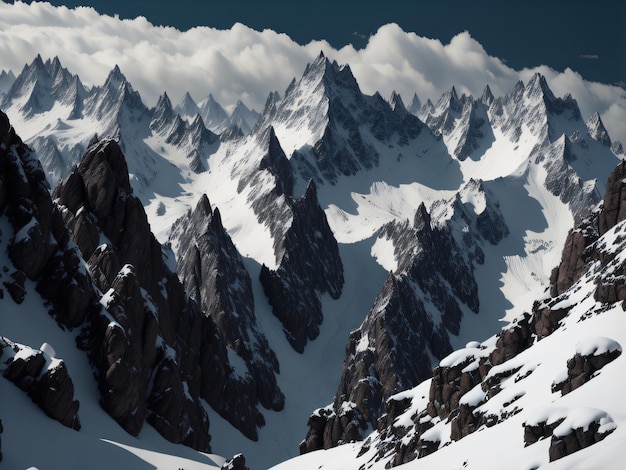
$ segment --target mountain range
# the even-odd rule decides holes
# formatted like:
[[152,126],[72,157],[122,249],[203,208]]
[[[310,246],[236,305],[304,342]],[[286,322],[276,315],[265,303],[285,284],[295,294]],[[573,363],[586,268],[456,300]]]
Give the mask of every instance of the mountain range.
[[[623,244],[624,154],[622,145],[610,138],[598,113],[583,118],[573,95],[556,97],[541,73],[515,85],[505,96],[495,96],[487,83],[479,99],[450,89],[435,103],[413,96],[408,108],[400,96],[363,95],[349,66],[332,62],[321,53],[283,93],[271,92],[260,114],[240,102],[228,112],[210,95],[197,105],[188,93],[175,106],[165,92],[151,109],[116,66],[101,86],[87,87],[56,59],[36,58],[17,75],[0,73],[0,191],[2,263],[0,350],[3,395],[29,409],[23,416],[2,404],[2,454],[9,466],[67,466],[91,454],[103,468],[121,462],[158,466],[266,468],[293,457],[278,468],[380,468],[405,464],[409,467],[499,468],[514,459],[521,467],[618,468],[623,420],[617,388],[622,373],[621,343],[626,340]],[[66,453],[79,441],[87,449],[68,460]],[[37,440],[28,436],[33,427],[51,431]],[[29,403],[9,380],[22,389],[35,404]],[[34,449],[49,460],[34,460]]]

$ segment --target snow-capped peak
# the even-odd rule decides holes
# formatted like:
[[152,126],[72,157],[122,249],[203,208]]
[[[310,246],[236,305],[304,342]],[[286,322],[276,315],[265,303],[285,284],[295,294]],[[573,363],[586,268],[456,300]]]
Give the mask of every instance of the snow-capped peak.
[[402,114],[402,113],[406,113],[408,112],[406,108],[400,95],[394,90],[391,95],[389,102],[393,110]]
[[163,133],[170,130],[176,119],[176,114],[173,109],[170,99],[166,92],[160,96],[154,109],[152,119],[150,123],[150,128],[158,133]]
[[51,77],[39,53],[30,64],[25,64],[25,66],[12,85],[6,96],[4,106],[7,106],[11,101],[31,93],[35,86],[50,85]]
[[407,111],[411,113],[412,114],[417,116],[420,111],[422,107],[422,104],[420,99],[419,98],[415,92],[412,99],[407,109]]
[[206,126],[211,131],[219,133],[221,125],[228,119],[228,115],[224,108],[215,99],[212,94],[209,94],[207,98],[199,104],[199,110]]
[[175,106],[174,110],[184,119],[190,120],[194,118],[200,111],[196,103],[187,91],[183,96],[180,102]]
[[231,112],[226,124],[227,128],[237,127],[245,134],[249,134],[252,130],[257,122],[259,115],[254,109],[250,109],[240,100],[238,100]]
[[439,114],[449,109],[456,112],[460,112],[463,106],[461,101],[458,96],[458,95],[454,86],[442,95],[438,101],[435,106],[435,113]]
[[531,79],[527,84],[525,88],[524,94],[529,100],[534,101],[541,99],[546,101],[546,103],[552,103],[557,99],[549,87],[545,78],[541,73],[535,73]]
[[486,85],[486,86],[481,97],[480,101],[489,107],[494,102],[495,98],[489,85]]
[[107,77],[105,81],[104,88],[112,92],[116,92],[120,90],[122,86],[127,87],[132,91],[132,87],[123,74],[120,69],[118,65],[116,64]]
[[0,103],[3,95],[8,91],[15,80],[15,75],[10,69],[8,72],[3,69],[0,73]]

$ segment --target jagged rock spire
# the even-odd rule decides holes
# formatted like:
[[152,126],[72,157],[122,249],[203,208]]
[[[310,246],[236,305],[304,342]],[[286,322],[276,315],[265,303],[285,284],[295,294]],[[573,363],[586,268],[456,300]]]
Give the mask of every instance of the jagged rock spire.
[[589,133],[591,137],[601,143],[607,147],[611,147],[612,143],[609,135],[605,127],[599,114],[596,111],[589,119],[586,124]]
[[400,95],[394,90],[391,95],[389,102],[393,110],[401,114],[405,114],[408,112],[406,108]]
[[413,97],[409,106],[407,109],[407,111],[414,115],[418,115],[422,107],[422,105],[421,101],[418,96],[417,93],[414,93]]
[[495,98],[493,94],[489,85],[486,85],[480,100],[484,104],[489,107],[494,102]]

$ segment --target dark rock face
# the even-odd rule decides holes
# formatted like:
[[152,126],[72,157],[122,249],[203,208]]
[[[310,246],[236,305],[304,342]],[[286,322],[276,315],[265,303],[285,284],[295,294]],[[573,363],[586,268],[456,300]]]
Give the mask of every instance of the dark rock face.
[[[378,456],[382,457],[390,452],[393,452],[393,459],[389,462],[388,466],[397,466],[404,462],[409,462],[417,458],[423,457],[437,450],[439,446],[439,441],[431,441],[417,437],[411,437],[409,445],[402,446],[394,443],[406,436],[408,430],[405,426],[397,424],[395,420],[408,409],[411,404],[409,399],[396,400],[392,398],[386,402],[386,413],[381,416],[377,423],[377,429],[381,434],[382,440],[390,444],[388,448],[379,448]],[[431,419],[424,419],[425,415],[417,418],[416,432],[413,436],[420,436],[434,425]],[[371,443],[368,439],[364,445],[361,452],[367,452],[371,447]]]
[[283,195],[288,196],[293,196],[293,178],[291,166],[275,134],[273,127],[269,127],[268,144],[268,151],[261,160],[259,169],[263,170],[267,169],[271,174],[275,176],[276,182],[276,187],[275,191],[277,196]]
[[593,259],[592,252],[589,248],[599,237],[597,226],[597,217],[593,217],[582,222],[582,226],[568,234],[564,247],[560,264],[552,271],[550,280],[551,288],[550,295],[555,297],[567,291],[580,277],[585,270],[589,262]]
[[598,371],[621,355],[621,349],[613,349],[600,354],[591,354],[585,355],[577,353],[567,361],[567,377],[565,381],[557,383],[553,383],[552,392],[561,391],[563,396],[580,387],[593,378]]
[[274,272],[263,265],[260,276],[264,290],[273,308],[273,312],[281,322],[288,340],[296,351],[303,352],[306,342],[317,337],[319,333],[319,326],[323,319],[320,294],[327,293],[335,299],[340,296],[343,285],[343,267],[336,242],[323,211],[318,204],[316,185],[311,180],[304,195],[298,200],[289,199],[292,216],[292,223],[277,247],[279,266]]
[[621,222],[626,219],[626,184],[624,180],[626,176],[626,164],[622,161],[611,174],[607,180],[604,204],[599,212],[592,215],[589,219],[585,220],[579,228],[570,232],[567,238],[562,256],[561,264],[553,270],[551,277],[551,295],[556,297],[566,292],[593,262],[600,262],[599,266],[595,270],[597,275],[595,299],[600,302],[613,302],[626,300],[626,285],[623,274],[626,273],[626,267],[620,264],[614,252],[607,252],[603,244],[599,243],[598,239],[611,230],[618,232],[617,243],[623,246],[623,237],[621,233],[625,228]]
[[533,341],[532,335],[533,329],[531,324],[532,319],[527,313],[521,318],[508,328],[502,331],[498,337],[495,350],[490,354],[490,362],[494,365],[498,365],[503,363],[514,357],[529,347]]
[[132,195],[125,158],[115,141],[102,141],[92,145],[75,171],[55,191],[66,224],[72,228],[72,237],[90,267],[95,284],[104,295],[99,299],[100,308],[91,308],[79,340],[80,346],[86,350],[95,368],[104,408],[127,432],[137,435],[146,419],[169,440],[182,443],[201,450],[209,450],[208,418],[199,397],[210,397],[213,383],[219,384],[226,374],[228,361],[224,345],[212,322],[201,314],[195,302],[189,300],[176,276],[165,264],[161,248],[151,232],[141,203]]
[[[458,334],[462,313],[460,305],[464,304],[474,312],[479,310],[477,287],[473,274],[473,266],[457,243],[451,230],[445,226],[439,227],[433,226],[430,215],[423,203],[418,208],[412,225],[389,224],[380,229],[379,236],[393,239],[395,252],[398,263],[397,274],[405,274],[424,293],[428,293],[433,304],[442,315],[442,326],[454,334]],[[420,294],[419,290],[414,294]]]
[[524,440],[525,446],[531,445],[541,440],[552,436],[555,429],[563,422],[564,418],[562,418],[549,423],[545,421],[533,424],[524,423]]
[[49,416],[62,424],[78,431],[81,426],[78,414],[79,402],[74,399],[74,386],[64,362],[58,359],[52,358],[46,353],[13,343],[5,337],[0,337],[0,357],[2,361],[3,376],[12,382],[29,395],[32,400]]
[[21,304],[24,300],[26,294],[25,285],[26,277],[23,271],[16,271],[10,274],[12,281],[4,281],[3,285],[7,290],[9,294],[13,301],[17,304]]
[[[567,418],[565,416],[551,421],[544,421],[537,423],[524,423],[524,438],[525,446],[531,445],[542,439],[550,438],[549,457],[549,461],[552,462],[592,445],[602,440],[614,430],[614,426],[609,426],[602,430],[600,422],[602,418],[598,417],[586,425],[574,429],[570,428],[567,432],[561,429],[557,430]],[[606,413],[604,418],[607,418]]]
[[69,243],[69,235],[60,212],[52,201],[42,167],[32,152],[15,133],[4,113],[0,112],[0,212],[5,211],[13,228],[13,235],[8,248],[9,255],[16,270],[11,275],[12,280],[4,285],[13,299],[19,304],[25,296],[24,284],[26,277],[36,282],[37,289],[50,303],[51,311],[62,326],[73,328],[81,325],[85,318],[90,304],[95,298],[87,272],[80,266],[78,254]]
[[560,436],[552,435],[549,450],[549,458],[550,462],[557,460],[594,444],[604,439],[613,430],[606,432],[600,432],[600,422],[594,421],[588,425],[586,429],[581,427],[581,428],[572,429],[570,433]]
[[[474,311],[478,311],[477,288],[471,265],[461,253],[449,229],[433,227],[425,205],[420,205],[413,224],[390,224],[381,229],[379,236],[393,238],[398,262],[398,272],[391,273],[362,325],[349,336],[341,379],[332,407],[324,412],[317,410],[315,419],[311,416],[309,432],[300,450],[305,452],[334,446],[341,442],[359,439],[368,425],[375,426],[378,418],[383,414],[385,401],[393,394],[414,386],[431,375],[431,357],[442,357],[451,352],[448,333],[458,333],[462,312],[460,304],[464,304]],[[424,303],[426,294],[441,316],[441,321],[436,323]]]
[[626,162],[621,162],[609,177],[606,187],[603,209],[599,217],[598,226],[599,235],[602,236],[619,222],[626,219],[626,184],[623,182],[626,177]]
[[531,445],[542,439],[550,438],[549,457],[550,462],[557,460],[594,444],[602,440],[615,429],[612,425],[601,430],[601,416],[593,420],[585,426],[572,429],[570,428],[567,433],[562,430],[557,430],[566,420],[566,416],[551,421],[544,421],[537,423],[524,423],[524,438],[525,446]]
[[[466,359],[458,364],[447,367],[439,366],[434,369],[429,395],[430,409],[431,416],[434,414],[440,418],[445,419],[449,417],[451,413],[459,408],[459,399],[485,378],[487,367],[475,368],[468,372],[462,370],[476,360],[474,356],[469,355]],[[453,426],[453,432],[458,431]],[[460,434],[454,440],[460,439]],[[486,361],[482,361],[484,366]]]
[[245,458],[242,454],[238,454],[229,459],[221,466],[221,470],[249,470],[246,464]]
[[178,239],[178,273],[186,291],[200,306],[204,314],[211,318],[227,346],[245,362],[246,370],[231,371],[225,379],[227,389],[233,391],[223,397],[222,407],[216,410],[250,438],[256,439],[256,428],[265,421],[256,408],[258,401],[267,409],[280,410],[284,405],[284,397],[277,384],[275,374],[279,372],[279,365],[276,357],[257,323],[254,313],[254,302],[250,277],[237,250],[222,225],[219,209],[212,210],[208,198],[203,195],[192,214],[178,222],[173,231],[173,237]]

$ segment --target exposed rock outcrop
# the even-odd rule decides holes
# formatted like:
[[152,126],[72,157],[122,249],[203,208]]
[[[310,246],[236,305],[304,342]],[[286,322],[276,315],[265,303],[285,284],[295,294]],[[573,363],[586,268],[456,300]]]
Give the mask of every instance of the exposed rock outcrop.
[[53,350],[49,347],[42,346],[42,350],[35,350],[27,346],[17,344],[4,337],[0,337],[0,368],[4,377],[12,382],[25,392],[45,413],[65,426],[77,430],[81,427],[78,413],[79,403],[74,397],[74,386],[64,361],[48,354]]
[[238,454],[229,459],[221,466],[221,470],[249,470],[247,466],[246,467],[246,462],[245,458],[242,454]]
[[577,351],[573,357],[567,361],[567,375],[565,380],[553,383],[552,388],[553,392],[560,391],[563,396],[580,387],[590,380],[607,364],[611,362],[621,355],[622,349],[618,343],[608,338],[597,338],[591,337],[578,344]]
[[552,462],[590,446],[604,439],[616,428],[615,424],[607,413],[593,408],[575,408],[554,410],[553,415],[539,420],[533,419],[529,422],[523,423],[524,429],[524,440],[526,447],[540,440],[550,437],[549,456],[549,461]]
[[578,427],[569,430],[569,432],[561,434],[553,433],[551,439],[549,450],[549,458],[550,462],[557,460],[601,441],[613,431],[614,427],[608,427],[599,420],[595,420],[584,427]]
[[[601,210],[583,222],[581,226],[568,234],[565,244],[560,265],[553,270],[551,277],[551,294],[554,298],[567,291],[588,267],[595,262],[599,262],[602,267],[610,266],[610,269],[597,269],[601,274],[597,279],[595,297],[597,301],[604,302],[626,301],[626,283],[623,275],[626,269],[615,255],[616,251],[608,252],[605,248],[606,243],[599,244],[598,239],[612,230],[619,232],[625,230],[620,222],[626,219],[626,184],[624,180],[626,176],[626,162],[621,162],[611,174],[607,182],[604,203]],[[617,241],[622,245],[622,236],[616,233]]]
[[84,320],[91,302],[94,298],[88,274],[80,264],[78,255],[69,242],[69,236],[60,213],[52,201],[43,169],[33,153],[15,133],[6,115],[0,111],[0,211],[7,215],[13,229],[13,235],[9,243],[8,252],[12,262],[16,269],[5,286],[14,300],[19,303],[25,296],[24,283],[26,278],[36,282],[37,289],[50,303],[51,311],[62,326],[72,328],[81,325]]
[[104,408],[125,430],[137,435],[146,419],[169,440],[182,443],[201,450],[209,450],[208,418],[200,401],[201,396],[214,406],[222,397],[221,387],[229,370],[227,354],[223,341],[212,321],[201,314],[197,304],[187,297],[176,275],[167,268],[160,246],[152,234],[140,201],[132,193],[125,158],[115,141],[93,142],[77,169],[55,191],[65,222],[72,230],[72,237],[88,264],[95,283],[102,295],[99,299],[101,309],[92,309],[79,340],[94,365]]

